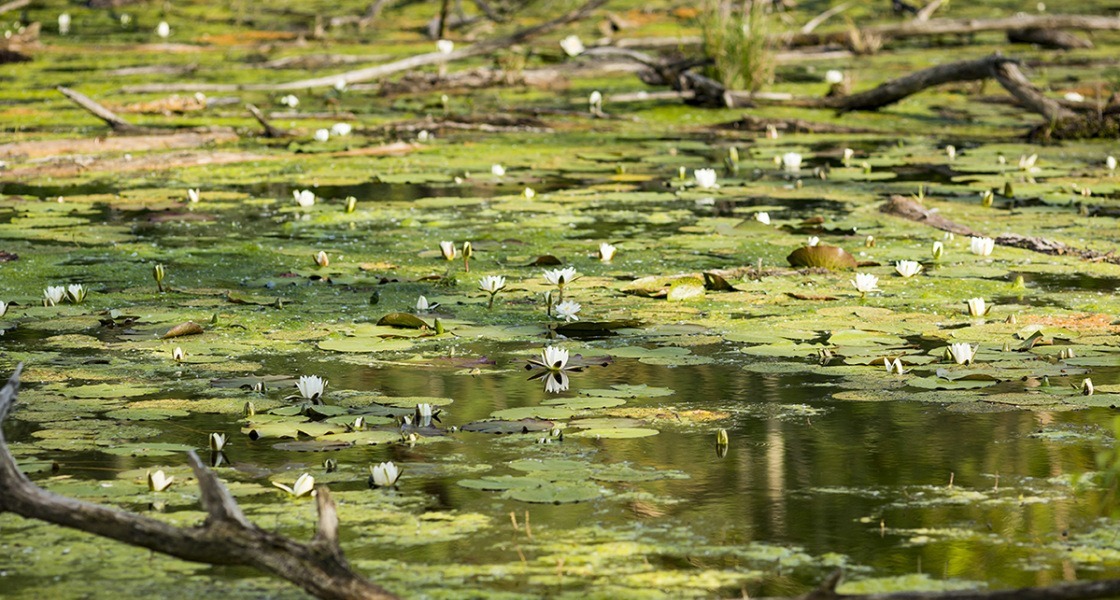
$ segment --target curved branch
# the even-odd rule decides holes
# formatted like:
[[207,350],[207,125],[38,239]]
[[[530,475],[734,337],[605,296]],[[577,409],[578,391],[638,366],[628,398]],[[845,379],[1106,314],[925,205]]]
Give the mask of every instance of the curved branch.
[[[204,466],[195,452],[189,452],[188,457],[201,489],[201,501],[208,514],[206,521],[198,527],[180,528],[155,519],[57,495],[38,487],[19,470],[0,430],[0,510],[72,528],[190,561],[209,564],[249,566],[284,578],[319,598],[343,600],[392,600],[394,596],[350,569],[337,543],[337,517],[334,504],[325,487],[319,490],[319,532],[311,543],[305,544],[255,526],[246,519],[240,508],[216,475]],[[0,425],[16,399],[22,363],[0,391]]]

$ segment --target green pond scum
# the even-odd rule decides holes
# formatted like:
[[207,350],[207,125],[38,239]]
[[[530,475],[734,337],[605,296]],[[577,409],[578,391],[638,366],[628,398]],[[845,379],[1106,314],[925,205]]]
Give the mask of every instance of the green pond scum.
[[[1117,424],[1120,413],[1120,179],[1117,140],[1031,143],[1024,136],[1039,121],[991,82],[936,87],[875,112],[843,114],[774,101],[747,108],[702,109],[656,95],[627,67],[562,52],[562,37],[678,40],[672,50],[696,54],[697,11],[680,3],[613,0],[590,17],[497,53],[450,63],[447,73],[502,67],[508,78],[480,87],[441,85],[436,66],[367,83],[277,91],[243,88],[327,76],[436,50],[424,31],[439,3],[390,3],[370,26],[330,25],[331,18],[364,14],[369,2],[125,2],[111,9],[46,0],[0,14],[9,41],[40,22],[39,43],[17,48],[33,60],[0,65],[0,374],[24,364],[19,400],[3,427],[23,472],[51,492],[192,527],[205,518],[186,451],[208,460],[254,524],[305,541],[315,532],[315,501],[301,491],[303,473],[329,487],[339,509],[341,546],[357,571],[406,598],[713,598],[801,594],[842,567],[842,593],[1007,588],[1103,578],[1120,572]],[[0,516],[0,587],[5,598],[306,597],[298,588],[250,570],[186,562],[10,514]],[[827,93],[826,71],[839,69],[856,91],[931,65],[1002,52],[1019,60],[1047,96],[1105,102],[1120,81],[1120,33],[1096,31],[1092,48],[1064,51],[1008,43],[1001,32],[894,40],[878,53],[778,61],[770,91],[817,97]],[[880,210],[898,195],[985,237],[1034,236],[1100,255],[1050,254],[954,234]],[[936,16],[985,19],[1025,12],[1112,14],[1107,1],[951,3]],[[531,2],[507,24],[479,20],[446,33],[458,48],[554,17],[578,3]],[[120,136],[60,94],[57,86],[75,89],[159,136]],[[900,21],[886,2],[856,3],[820,29]],[[768,132],[729,127],[746,116],[849,128],[853,133]],[[776,16],[772,26],[792,31],[839,2],[803,1]],[[244,105],[254,104],[289,137],[267,138]],[[601,119],[588,110],[592,92],[602,95]],[[372,469],[392,462],[400,479]],[[199,98],[184,83],[205,84]]]

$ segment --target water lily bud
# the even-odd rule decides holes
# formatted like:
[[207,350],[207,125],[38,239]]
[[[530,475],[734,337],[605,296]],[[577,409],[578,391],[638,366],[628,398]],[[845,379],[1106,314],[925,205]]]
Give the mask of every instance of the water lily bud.
[[941,259],[944,253],[944,244],[940,241],[934,241],[932,248],[932,256],[935,261]]
[[854,150],[850,148],[843,148],[843,154],[842,161],[845,167],[850,167],[851,160],[854,156]]
[[350,196],[346,198],[345,211],[347,213],[353,213],[356,209],[357,200],[355,196]]
[[162,470],[158,470],[154,472],[149,470],[146,477],[149,490],[153,492],[160,492],[165,490],[171,485],[174,480],[174,476],[166,476]]
[[249,401],[245,403],[243,411],[244,415],[248,417],[255,416],[256,412],[255,411],[255,406],[253,402]]
[[209,437],[209,446],[211,451],[216,452],[221,452],[226,444],[227,439],[225,435],[220,433],[211,433]]
[[1092,382],[1090,378],[1085,378],[1082,382],[1080,388],[1082,394],[1088,396],[1093,395],[1094,391],[1094,387]]
[[182,348],[177,346],[173,351],[173,359],[177,362],[181,362],[185,359],[185,354]]
[[717,445],[726,446],[729,444],[729,436],[727,430],[720,428],[717,433],[717,439],[716,441]]
[[473,248],[471,242],[467,241],[463,243],[462,251],[464,258],[470,258],[473,254]]
[[952,145],[948,145],[944,148],[946,153],[949,161],[955,160],[956,154],[956,147]]
[[865,247],[876,247],[876,238],[872,235],[868,235],[865,239]]
[[1007,198],[1014,198],[1014,193],[1012,183],[1008,180],[1004,185],[1002,195]]
[[735,163],[739,163],[739,154],[737,149],[734,145],[728,148],[728,158],[731,162]]
[[319,251],[314,258],[315,263],[320,267],[325,267],[329,266],[330,261],[328,255],[323,251]]
[[980,194],[981,198],[981,205],[986,208],[992,206],[994,201],[994,193],[990,190],[985,190]]
[[772,124],[768,124],[766,127],[766,139],[778,139],[779,135],[776,127]]
[[1109,171],[1115,171],[1117,167],[1117,159],[1113,156],[1109,155],[1106,159],[1105,163],[1106,167]]
[[1021,275],[1017,275],[1015,279],[1013,280],[1012,287],[1016,289],[1025,289],[1025,278]]
[[334,473],[337,469],[337,460],[333,458],[328,458],[324,460],[323,465],[325,472],[330,473]]
[[861,163],[861,168],[864,174],[869,174],[872,172],[872,168],[869,162],[865,161]]

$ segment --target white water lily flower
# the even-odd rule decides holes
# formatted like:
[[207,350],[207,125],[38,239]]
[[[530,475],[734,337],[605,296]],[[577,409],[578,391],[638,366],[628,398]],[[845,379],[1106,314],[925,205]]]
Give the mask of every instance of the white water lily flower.
[[577,273],[574,267],[568,267],[563,269],[548,270],[544,271],[543,276],[547,283],[562,288],[576,278]]
[[765,225],[771,225],[771,220],[768,212],[759,212],[754,215],[755,220]]
[[290,495],[298,498],[307,495],[313,495],[314,485],[314,477],[307,473],[302,473],[296,480],[293,486],[290,487],[284,484],[277,482],[272,482],[274,486],[285,491]]
[[1021,155],[1018,162],[1019,169],[1028,171],[1033,169],[1038,159],[1038,154],[1036,153],[1028,156],[1026,155]]
[[1106,168],[1110,171],[1115,171],[1117,167],[1117,159],[1111,155],[1106,158],[1105,162]]
[[897,374],[901,375],[905,373],[904,368],[899,358],[894,359],[894,361],[889,361],[891,360],[885,358],[884,361],[886,369],[889,374]]
[[526,187],[523,191],[523,196],[527,199],[533,199],[537,193],[530,187]]
[[331,133],[328,129],[322,128],[316,131],[314,135],[314,139],[319,142],[325,142],[329,141]]
[[458,255],[458,250],[453,241],[440,241],[440,250],[442,255],[446,260],[451,261],[456,259]]
[[433,138],[432,137],[431,133],[426,130],[421,130],[417,135],[417,142],[426,142]]
[[58,15],[58,26],[60,35],[66,35],[70,32],[71,20],[71,16],[67,13],[62,13]]
[[177,362],[182,362],[185,357],[185,353],[181,347],[176,346],[172,353],[173,360]]
[[188,201],[191,203],[198,203],[200,200],[200,189],[192,188],[187,190]]
[[318,376],[301,376],[296,385],[301,395],[306,399],[314,401],[321,397],[328,382]]
[[581,304],[569,300],[559,303],[555,308],[557,318],[562,318],[566,321],[569,322],[579,319],[577,315],[581,308]]
[[306,190],[293,190],[293,196],[295,200],[300,207],[308,208],[314,205],[316,201],[316,195],[310,190],[304,189]]
[[451,54],[454,50],[455,43],[451,40],[441,39],[436,42],[437,51],[443,55]]
[[547,346],[542,352],[539,360],[530,360],[531,364],[545,368],[551,371],[561,371],[565,369],[569,356],[569,350],[555,346]]
[[66,295],[70,301],[75,304],[80,304],[86,299],[87,291],[82,284],[71,284],[67,286]]
[[950,162],[951,161],[955,160],[956,154],[957,152],[955,146],[951,145],[948,145],[945,147],[945,151]]
[[940,241],[935,241],[932,246],[932,256],[934,260],[940,260],[944,253],[944,244]]
[[585,47],[581,40],[578,36],[573,34],[562,39],[559,43],[563,51],[570,57],[574,57],[580,55],[585,51]]
[[598,115],[602,113],[602,107],[603,97],[601,93],[596,90],[589,95],[589,110],[594,115]]
[[611,262],[617,250],[615,246],[603,241],[599,246],[598,255],[600,262]]
[[986,237],[970,237],[970,251],[974,254],[981,256],[990,256],[993,252],[995,243],[994,239]]
[[157,26],[155,32],[159,37],[164,39],[168,38],[171,34],[171,29],[169,25],[166,21],[161,21]]
[[843,148],[843,158],[842,160],[845,166],[849,166],[851,161],[854,156],[854,150],[850,148]]
[[334,82],[333,87],[336,91],[340,93],[344,92],[347,88],[348,84],[347,80],[343,78],[339,78]]
[[568,390],[570,385],[570,379],[567,373],[560,371],[549,372],[545,377],[545,393],[560,393]]
[[766,127],[766,139],[778,139],[779,135],[778,131],[775,125],[769,123]]
[[349,135],[352,131],[352,126],[348,123],[341,122],[335,124],[331,126],[329,134],[340,137]]
[[282,97],[279,101],[279,103],[293,109],[299,106],[300,102],[299,98],[294,95],[290,94]]
[[44,290],[45,304],[48,306],[54,306],[62,302],[66,295],[66,288],[63,286],[49,286]]
[[433,406],[429,403],[419,403],[416,407],[417,415],[422,419],[426,419],[430,420],[433,415]]
[[896,263],[896,270],[903,278],[909,278],[918,274],[923,268],[919,261],[901,260]]
[[227,439],[226,435],[219,433],[211,433],[209,437],[209,446],[212,452],[220,452],[224,449]]
[[370,467],[370,482],[377,487],[391,487],[396,484],[401,474],[401,472],[393,462],[389,461]]
[[802,155],[795,152],[789,152],[781,156],[781,164],[783,169],[788,172],[796,172],[800,170],[802,162]]
[[495,294],[506,286],[506,278],[503,276],[488,275],[481,278],[479,282],[480,289],[491,294]]
[[147,483],[150,491],[155,492],[160,492],[166,490],[174,480],[174,476],[167,476],[161,469],[154,472],[149,470],[146,475]]
[[850,281],[859,293],[864,294],[875,291],[878,291],[877,284],[879,279],[875,275],[866,273],[857,273],[854,280]]
[[428,300],[424,295],[419,296],[415,305],[415,309],[419,312],[424,312],[430,310],[430,305]]
[[972,363],[979,346],[974,347],[967,343],[953,343],[948,348],[948,352],[955,363],[960,365]]
[[0,317],[4,316],[6,313],[9,307],[9,303],[2,301],[0,301]]
[[715,169],[706,168],[694,170],[693,174],[697,185],[701,189],[711,189],[717,187],[716,182],[717,178]]
[[330,262],[329,257],[325,251],[319,251],[314,258],[316,264],[321,267],[328,267]]
[[984,298],[972,298],[967,300],[968,312],[970,316],[977,317],[984,316],[990,312],[991,307],[986,305]]
[[820,241],[819,236],[810,236],[807,240],[807,246],[811,247],[815,247],[819,245]]
[[842,71],[834,69],[831,69],[825,72],[825,81],[828,83],[833,85],[841,83],[844,81],[844,75]]
[[491,167],[491,174],[496,177],[501,177],[505,175],[506,171],[504,167],[500,164],[493,164]]
[[1064,100],[1071,102],[1076,102],[1080,103],[1085,101],[1085,96],[1077,92],[1069,92],[1064,95]]

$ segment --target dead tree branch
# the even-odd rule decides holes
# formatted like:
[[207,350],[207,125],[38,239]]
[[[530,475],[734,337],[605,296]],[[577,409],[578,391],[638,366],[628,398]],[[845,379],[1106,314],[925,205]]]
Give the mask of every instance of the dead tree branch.
[[115,133],[129,134],[150,133],[148,129],[131,124],[108,109],[85,95],[71,89],[60,86],[57,90],[85,110],[105,122]]
[[[286,579],[319,598],[343,600],[390,600],[396,597],[353,571],[344,559],[337,538],[337,516],[326,486],[318,487],[319,529],[311,543],[302,543],[260,528],[249,522],[231,495],[215,474],[204,465],[194,451],[187,454],[200,488],[200,500],[208,516],[200,526],[180,528],[155,519],[57,495],[39,488],[19,470],[0,429],[0,507],[0,511],[57,524],[194,562],[218,565],[248,566]],[[17,396],[22,363],[0,391],[0,424],[8,413]]]
[[256,106],[252,104],[246,104],[246,108],[264,129],[264,136],[270,138],[280,138],[289,135],[288,131],[278,128],[271,124]]
[[844,112],[876,110],[929,88],[953,82],[980,80],[992,77],[994,67],[1012,60],[996,55],[979,59],[955,62],[924,69],[884,83],[873,89],[857,94],[833,97],[824,99],[824,104]]
[[[925,207],[912,198],[897,195],[892,197],[879,208],[881,212],[928,225],[937,229],[960,235],[982,237],[984,234],[943,217],[935,211]],[[1061,242],[1038,237],[1029,237],[1016,234],[1004,234],[994,238],[997,245],[1026,249],[1049,255],[1063,255],[1074,256],[1090,261],[1120,264],[1120,257],[1112,252],[1105,253],[1092,250],[1073,248]],[[1113,593],[1120,591],[1119,587],[1113,589]],[[1115,584],[1120,587],[1120,580]],[[1091,596],[1095,598],[1105,596]]]
[[[943,19],[916,20],[861,28],[858,32],[861,37],[875,37],[885,41],[896,39],[949,35],[965,35],[987,32],[1003,32],[1028,29],[1055,30],[1110,31],[1120,30],[1120,18],[1086,15],[1020,15],[1016,16],[990,19]],[[832,43],[850,46],[853,40],[851,31],[797,33],[784,41],[779,37],[774,41],[796,47],[825,45]]]

